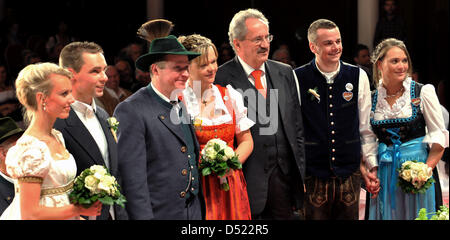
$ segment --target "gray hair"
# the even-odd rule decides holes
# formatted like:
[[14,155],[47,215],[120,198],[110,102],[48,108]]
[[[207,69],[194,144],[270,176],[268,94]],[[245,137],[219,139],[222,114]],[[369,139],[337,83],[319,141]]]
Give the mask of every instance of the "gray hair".
[[317,30],[320,29],[332,29],[336,28],[339,29],[337,25],[333,22],[329,20],[325,19],[318,19],[312,23],[308,29],[308,35],[307,35],[309,43],[315,43],[317,39]]
[[236,50],[233,41],[234,39],[243,40],[244,40],[248,30],[246,26],[246,20],[250,18],[254,18],[258,19],[268,26],[269,26],[269,22],[265,16],[258,10],[250,8],[246,10],[242,10],[235,14],[229,25],[229,33],[228,31],[229,40],[230,44],[235,52],[236,54]]

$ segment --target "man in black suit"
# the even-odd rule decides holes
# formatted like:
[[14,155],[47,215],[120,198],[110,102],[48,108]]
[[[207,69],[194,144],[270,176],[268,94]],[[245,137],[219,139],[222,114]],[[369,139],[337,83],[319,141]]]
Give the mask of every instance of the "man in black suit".
[[14,120],[9,117],[5,117],[0,119],[0,216],[5,209],[9,206],[12,201],[14,197],[14,184],[12,179],[11,179],[6,171],[6,167],[5,163],[6,155],[9,149],[16,144],[17,139],[21,136],[24,131],[18,126]]
[[[77,165],[77,175],[93,165],[104,165],[117,180],[121,185],[121,179],[118,170],[118,165],[117,144],[111,127],[107,121],[109,116],[105,110],[95,105],[94,97],[102,97],[105,84],[108,79],[105,73],[107,65],[104,57],[102,48],[97,44],[90,42],[74,42],[67,45],[62,49],[59,62],[61,66],[72,72],[72,91],[75,101],[71,106],[69,117],[66,119],[57,119],[54,126],[63,134],[67,149],[75,158]],[[116,219],[120,220],[128,218],[125,210],[118,206],[111,207],[107,205],[103,205],[102,214],[96,218],[100,220]]]
[[216,83],[225,86],[229,84],[236,89],[243,91],[244,101],[247,108],[249,118],[256,123],[250,130],[254,139],[254,150],[244,165],[243,169],[247,184],[248,192],[253,219],[293,219],[294,211],[302,208],[304,190],[303,179],[305,167],[302,119],[298,94],[298,86],[292,68],[288,65],[268,59],[270,43],[273,38],[269,33],[268,21],[260,11],[253,9],[247,9],[236,14],[231,21],[229,29],[229,36],[230,42],[236,54],[236,57],[219,67],[216,77]]

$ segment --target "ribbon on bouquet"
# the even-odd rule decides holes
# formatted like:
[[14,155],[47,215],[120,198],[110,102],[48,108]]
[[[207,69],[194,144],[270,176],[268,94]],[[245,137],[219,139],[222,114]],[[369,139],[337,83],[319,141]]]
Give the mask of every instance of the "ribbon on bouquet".
[[[427,156],[426,148],[422,142],[425,137],[420,137],[409,141],[404,143],[400,142],[399,128],[392,128],[387,130],[391,135],[391,141],[394,144],[388,147],[386,144],[382,143],[379,144],[378,153],[379,162],[381,167],[385,167],[391,165],[391,172],[390,174],[391,178],[389,184],[389,192],[386,187],[381,189],[381,201],[385,201],[386,194],[390,194],[391,206],[392,209],[396,209],[396,193],[398,178],[398,174],[397,169],[400,168],[403,163],[408,160],[419,160],[417,161],[426,160],[426,154]],[[380,178],[386,179],[386,176],[381,176],[388,173],[384,172],[380,172]],[[405,156],[402,157],[402,151]]]

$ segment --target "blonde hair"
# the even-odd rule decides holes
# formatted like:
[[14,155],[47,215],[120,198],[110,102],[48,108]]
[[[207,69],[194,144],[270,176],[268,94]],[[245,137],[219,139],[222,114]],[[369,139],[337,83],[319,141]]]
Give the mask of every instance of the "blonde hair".
[[412,68],[412,63],[411,58],[407,49],[406,46],[403,41],[393,38],[388,38],[379,43],[375,49],[372,55],[371,60],[373,64],[373,78],[374,86],[378,87],[379,83],[379,81],[382,77],[381,72],[378,68],[377,63],[383,61],[388,51],[394,47],[397,47],[403,50],[408,60],[408,75],[411,76],[413,67]]
[[64,76],[70,79],[72,78],[72,73],[69,71],[53,63],[38,63],[36,64],[31,64],[27,66],[19,72],[17,79],[15,84],[17,97],[19,101],[24,107],[24,119],[26,123],[30,123],[35,111],[37,111],[38,107],[36,96],[37,92],[41,92],[45,95],[48,95],[51,91],[53,87],[52,83],[49,78],[51,74],[55,74],[59,75]]
[[190,61],[195,61],[196,63],[200,65],[209,61],[208,56],[208,51],[209,47],[212,47],[217,58],[218,54],[218,53],[217,49],[210,39],[205,37],[198,34],[191,34],[193,35],[186,36],[182,36],[178,37],[178,41],[187,49],[185,50],[197,52],[201,54],[200,56],[195,58]]

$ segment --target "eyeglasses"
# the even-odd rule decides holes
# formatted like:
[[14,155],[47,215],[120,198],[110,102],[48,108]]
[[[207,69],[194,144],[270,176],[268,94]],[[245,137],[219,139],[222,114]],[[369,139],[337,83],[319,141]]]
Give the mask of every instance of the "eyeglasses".
[[260,36],[253,39],[244,39],[250,41],[257,45],[261,44],[264,40],[268,41],[269,43],[272,42],[273,38],[273,35],[270,34],[265,36],[264,37]]

